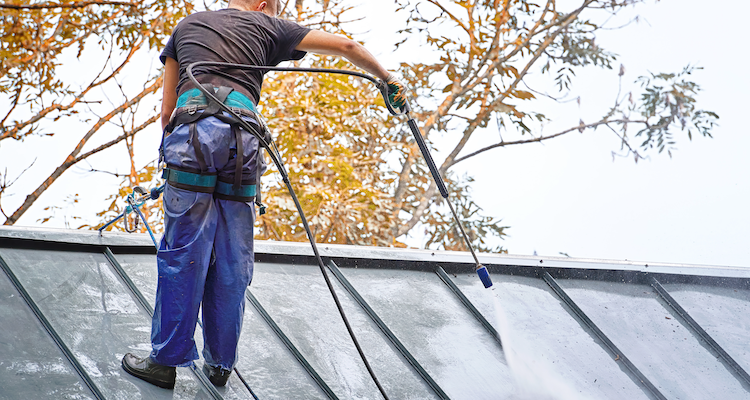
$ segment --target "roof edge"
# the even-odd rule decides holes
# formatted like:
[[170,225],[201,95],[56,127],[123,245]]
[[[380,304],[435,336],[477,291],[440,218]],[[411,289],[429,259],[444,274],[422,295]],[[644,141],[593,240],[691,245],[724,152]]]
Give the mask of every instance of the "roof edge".
[[[478,258],[483,265],[501,267],[505,266],[543,268],[638,272],[662,274],[702,276],[729,278],[750,278],[750,268],[726,266],[644,262],[624,260],[613,260],[548,256],[534,256],[479,253]],[[80,245],[148,248],[154,246],[147,234],[132,234],[116,232],[105,232],[63,229],[55,229],[34,227],[0,226],[0,244],[4,239]],[[470,252],[411,249],[329,244],[318,244],[321,256],[340,259],[371,260],[428,263],[444,263],[474,265]],[[255,244],[255,253],[273,256],[314,257],[310,243],[257,240]]]

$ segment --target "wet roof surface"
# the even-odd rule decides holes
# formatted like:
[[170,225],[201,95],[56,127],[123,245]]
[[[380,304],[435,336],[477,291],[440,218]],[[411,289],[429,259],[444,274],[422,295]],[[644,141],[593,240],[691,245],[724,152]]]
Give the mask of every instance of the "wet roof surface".
[[[320,246],[334,285],[369,361],[390,399],[502,399],[506,398],[679,399],[750,399],[750,341],[750,273],[742,268],[483,255],[480,259],[489,269],[495,286],[486,290],[474,273],[468,253],[383,249],[348,246]],[[125,352],[149,353],[150,320],[156,288],[156,263],[153,246],[147,236],[15,228],[0,229],[0,398],[69,399],[254,399],[382,399],[352,344],[309,248],[301,243],[256,242],[255,276],[249,288],[237,368],[226,388],[214,389],[200,373],[200,359],[195,368],[179,368],[175,391],[158,388],[125,374],[119,363]],[[202,349],[202,334],[198,327],[195,340]]]

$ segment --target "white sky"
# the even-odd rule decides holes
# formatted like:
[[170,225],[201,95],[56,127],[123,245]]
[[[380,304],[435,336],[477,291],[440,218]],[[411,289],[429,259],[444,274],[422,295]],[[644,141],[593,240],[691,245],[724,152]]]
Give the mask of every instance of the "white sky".
[[[624,21],[640,14],[641,22],[620,30],[601,32],[596,43],[620,55],[618,61],[626,65],[625,83],[649,72],[676,72],[689,63],[705,68],[693,77],[704,89],[698,98],[700,108],[717,112],[722,117],[712,139],[696,138],[690,143],[682,136],[672,159],[665,155],[656,155],[635,165],[631,159],[612,159],[611,152],[619,147],[616,137],[603,131],[574,134],[542,144],[511,147],[488,152],[456,167],[477,178],[473,186],[474,197],[487,214],[502,218],[510,236],[502,243],[513,254],[559,255],[562,251],[574,257],[721,265],[750,266],[750,215],[747,205],[750,194],[750,159],[744,155],[750,148],[750,137],[741,116],[747,113],[741,96],[750,90],[743,20],[750,12],[750,4],[740,0],[719,2],[721,6],[695,0],[664,0],[637,6],[631,14],[619,16]],[[0,167],[13,177],[37,157],[35,166],[15,187],[15,195],[3,199],[6,212],[12,211],[69,152],[72,144],[63,134],[52,138],[30,138],[24,143],[0,141]],[[574,102],[563,106],[548,103],[542,111],[554,120],[544,131],[549,133],[600,117],[613,100],[617,86],[616,71],[604,72],[588,69],[573,82],[582,99],[581,110]],[[118,181],[102,174],[84,173],[81,167],[72,169],[45,194],[19,222],[20,226],[37,225],[37,220],[51,214],[43,209],[72,193],[85,194],[75,214],[105,208],[101,193],[115,193]],[[356,36],[392,70],[401,62],[418,61],[414,48],[393,53],[394,33],[401,26],[390,0],[365,0],[359,10],[363,16],[361,35]],[[124,144],[91,161],[96,166],[127,173],[128,167]],[[159,132],[145,132],[135,141],[141,166],[155,157]],[[485,141],[470,142],[466,152],[490,143],[497,138],[488,132]],[[64,218],[46,226],[64,227]],[[420,247],[420,238],[412,238],[410,244]],[[132,82],[141,87],[143,77],[136,78]],[[447,149],[450,138],[438,144]]]

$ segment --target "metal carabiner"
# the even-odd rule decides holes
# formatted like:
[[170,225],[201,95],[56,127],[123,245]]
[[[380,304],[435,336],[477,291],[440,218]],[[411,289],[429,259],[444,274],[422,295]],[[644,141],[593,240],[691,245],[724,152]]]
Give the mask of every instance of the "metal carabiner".
[[128,221],[128,215],[133,211],[134,211],[137,206],[134,199],[133,194],[129,194],[126,198],[128,205],[124,214],[124,227],[125,231],[129,233],[133,233],[137,231],[139,222],[139,217],[137,214],[133,216],[134,222],[131,230]]

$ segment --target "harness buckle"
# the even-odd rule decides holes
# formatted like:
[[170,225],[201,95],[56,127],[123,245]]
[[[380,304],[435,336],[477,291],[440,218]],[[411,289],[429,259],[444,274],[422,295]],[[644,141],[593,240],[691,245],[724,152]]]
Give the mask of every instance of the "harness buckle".
[[197,105],[189,105],[191,106],[187,106],[187,113],[190,115],[192,115],[196,113],[197,109]]
[[228,107],[232,112],[240,116],[242,116],[242,109],[238,107]]

